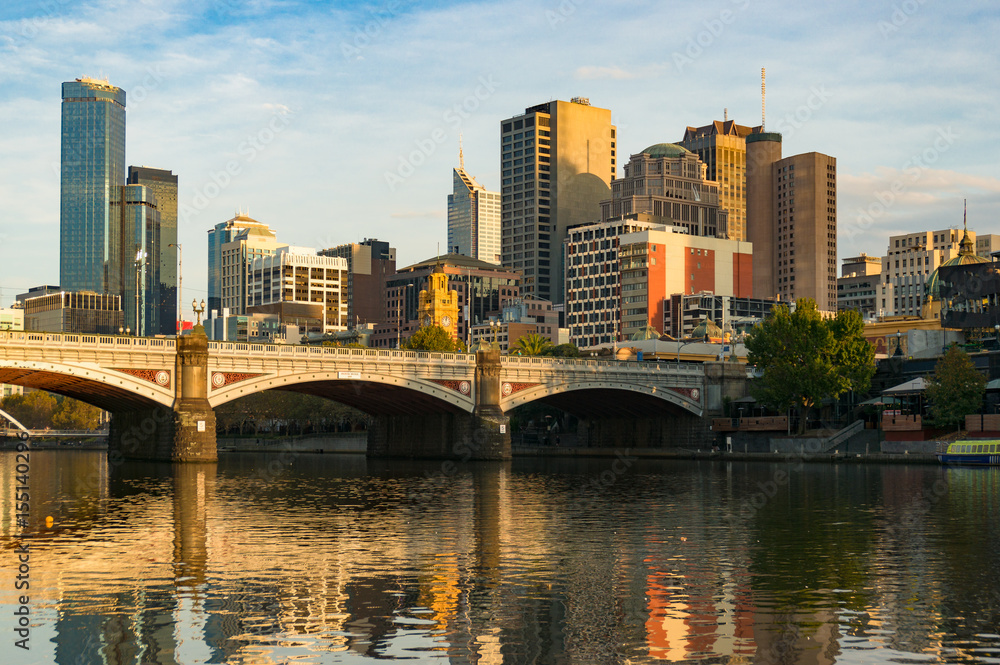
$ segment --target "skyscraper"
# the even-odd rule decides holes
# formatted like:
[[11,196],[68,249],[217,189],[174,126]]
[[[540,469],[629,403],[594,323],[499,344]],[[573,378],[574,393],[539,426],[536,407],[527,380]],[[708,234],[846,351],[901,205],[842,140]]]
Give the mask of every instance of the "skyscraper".
[[[220,312],[223,306],[224,284],[222,269],[222,246],[231,242],[243,231],[249,229],[256,229],[266,236],[275,237],[274,232],[266,225],[238,212],[234,218],[218,224],[208,231],[208,310]],[[227,278],[225,285],[227,289],[232,286]],[[235,291],[228,294],[233,295]]]
[[701,127],[687,127],[683,140],[678,144],[697,154],[707,167],[707,178],[718,183],[720,191],[720,206],[729,212],[727,238],[734,240],[747,240],[746,217],[747,200],[746,195],[747,148],[746,141],[749,136],[762,131],[762,127],[751,127],[739,125],[729,119]]
[[107,82],[84,77],[62,84],[60,245],[60,285],[67,291],[89,290],[99,293],[121,294],[120,280],[122,261],[131,261],[131,257],[120,257],[119,226],[120,216],[110,208],[126,182],[125,165],[125,92]]
[[122,296],[122,306],[125,324],[132,329],[137,336],[150,336],[162,333],[162,312],[159,305],[162,299],[159,255],[160,251],[160,217],[153,192],[142,185],[124,185],[110,205],[111,211],[117,215],[119,229],[117,254],[122,258],[118,263],[117,281],[121,286],[117,292]]
[[610,185],[616,174],[616,128],[611,123],[611,110],[591,106],[588,99],[577,97],[568,102],[553,101],[527,108],[524,113],[501,121],[501,241],[503,265],[522,272],[521,293],[525,296],[549,300],[557,304],[563,303],[563,279],[564,271],[563,242],[569,227],[600,220],[600,201],[610,198]]
[[151,334],[177,335],[177,300],[178,296],[177,251],[177,211],[178,177],[168,170],[145,167],[128,166],[128,183],[132,185],[143,185],[153,194],[159,218],[158,256],[148,258],[157,262],[158,285],[156,285],[157,299],[149,304],[157,309],[158,326],[151,329]]
[[464,159],[460,149],[460,167],[453,170],[453,193],[448,196],[448,252],[460,254],[491,263],[499,264],[501,256],[500,211],[500,193],[488,191],[464,170]]
[[319,251],[319,256],[340,257],[347,260],[348,287],[346,291],[348,299],[348,327],[375,325],[385,322],[385,283],[387,278],[395,274],[396,249],[389,246],[388,242],[371,239],[366,239],[360,243],[350,243]]

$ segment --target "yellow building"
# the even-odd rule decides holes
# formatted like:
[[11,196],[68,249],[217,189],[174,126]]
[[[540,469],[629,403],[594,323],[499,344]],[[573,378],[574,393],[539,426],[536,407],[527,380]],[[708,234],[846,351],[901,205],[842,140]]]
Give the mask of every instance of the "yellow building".
[[418,317],[421,327],[437,325],[446,330],[453,339],[458,340],[458,290],[449,290],[447,276],[444,272],[443,267],[439,264],[428,278],[428,289],[419,291]]

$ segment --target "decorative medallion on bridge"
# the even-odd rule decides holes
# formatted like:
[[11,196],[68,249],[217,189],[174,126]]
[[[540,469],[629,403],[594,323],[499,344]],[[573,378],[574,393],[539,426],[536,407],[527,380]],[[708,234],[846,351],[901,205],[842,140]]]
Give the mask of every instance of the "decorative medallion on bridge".
[[250,379],[263,376],[263,373],[249,373],[227,372],[212,372],[211,381],[213,390]]
[[700,390],[697,388],[671,388],[669,389],[677,393],[685,396],[696,402],[700,400]]
[[434,380],[434,382],[446,388],[459,392],[464,395],[468,395],[471,391],[471,385],[469,381],[461,380],[463,381],[455,380]]
[[502,394],[506,397],[523,390],[537,386],[537,383],[518,383],[520,382],[508,383],[502,383],[501,390]]
[[166,370],[142,369],[124,368],[111,368],[115,371],[130,375],[138,379],[159,385],[166,388],[170,388],[170,372]]

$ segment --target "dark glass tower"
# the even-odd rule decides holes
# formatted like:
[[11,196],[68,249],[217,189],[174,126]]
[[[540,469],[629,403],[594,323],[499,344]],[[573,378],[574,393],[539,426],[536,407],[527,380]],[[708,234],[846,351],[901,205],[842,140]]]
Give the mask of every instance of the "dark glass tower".
[[125,163],[125,92],[105,81],[82,78],[62,84],[60,251],[60,284],[64,290],[117,294],[123,291],[121,280],[123,261],[131,263],[132,256],[120,256],[120,211],[111,209],[126,182]]
[[149,260],[155,260],[158,264],[157,268],[158,282],[155,289],[158,295],[156,301],[150,301],[150,305],[156,309],[157,326],[149,328],[150,334],[177,335],[178,266],[177,235],[177,217],[178,177],[169,170],[132,166],[128,167],[128,184],[133,185],[143,185],[155,196],[155,207],[159,218],[158,235],[157,240],[158,256],[150,255]]
[[162,301],[160,266],[161,224],[153,191],[141,185],[124,185],[111,205],[112,213],[118,215],[118,223],[121,233],[118,237],[119,247],[117,253],[120,257],[118,281],[121,285],[122,306],[126,326],[132,329],[137,336],[152,336],[159,333],[164,324],[161,319],[162,313],[157,304]]

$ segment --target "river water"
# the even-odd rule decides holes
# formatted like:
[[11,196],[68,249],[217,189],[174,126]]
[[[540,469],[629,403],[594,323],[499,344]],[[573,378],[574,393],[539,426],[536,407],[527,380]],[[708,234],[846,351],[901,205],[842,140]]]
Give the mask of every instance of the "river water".
[[[103,452],[31,452],[28,521],[17,524],[15,452],[0,452],[3,549],[0,553],[0,663],[120,664],[131,663],[372,663],[386,661],[474,663],[644,663],[685,661],[711,663],[1000,663],[1000,470],[945,468],[936,466],[667,461],[630,458],[574,460],[517,459],[511,463],[452,464],[375,461],[349,455],[225,455],[214,465],[109,464]],[[27,543],[30,591],[17,590],[19,544]],[[17,647],[17,610],[29,613],[28,650]]]

